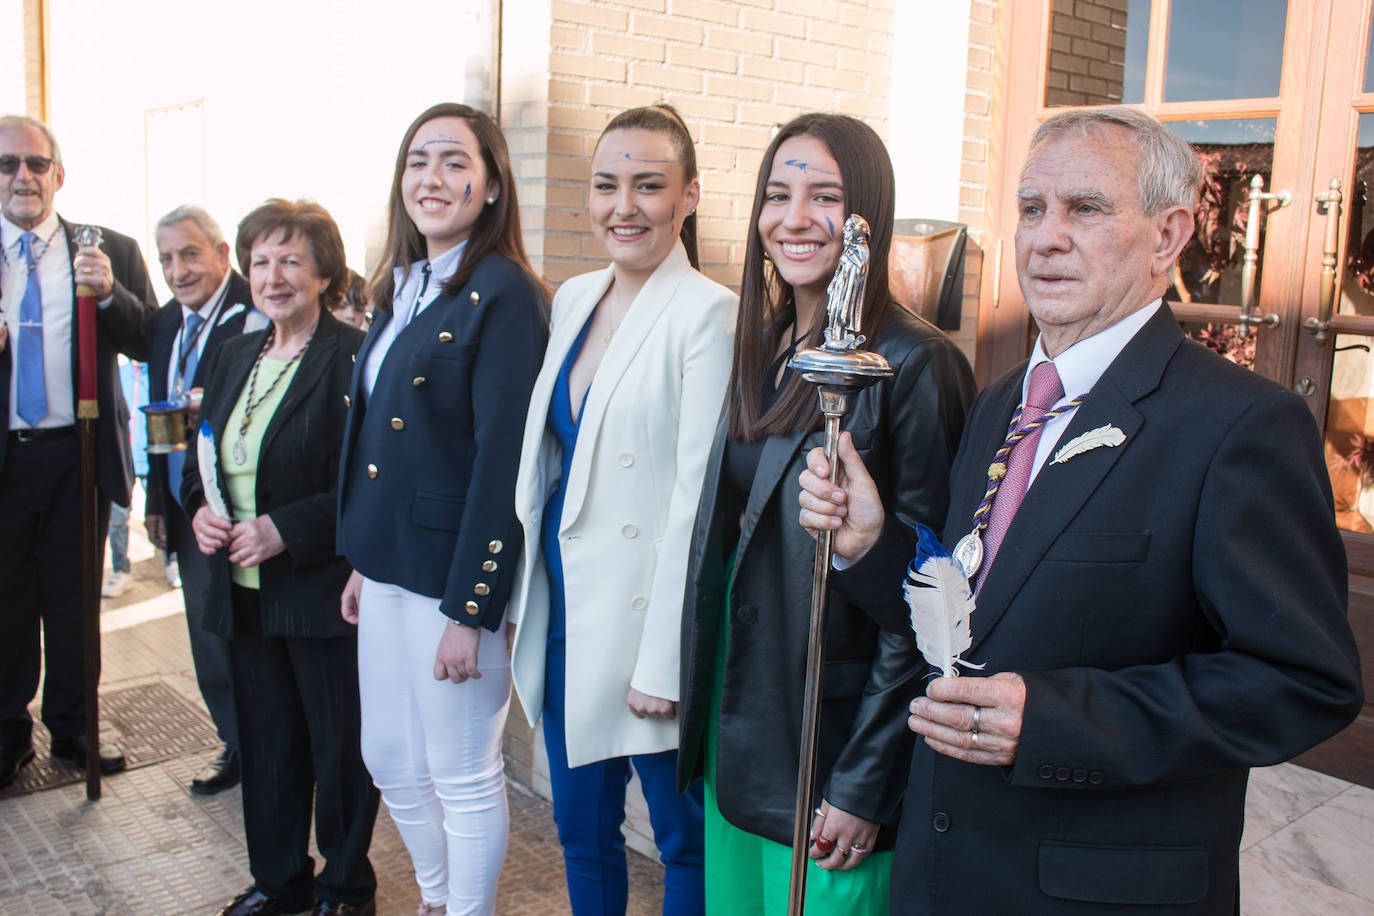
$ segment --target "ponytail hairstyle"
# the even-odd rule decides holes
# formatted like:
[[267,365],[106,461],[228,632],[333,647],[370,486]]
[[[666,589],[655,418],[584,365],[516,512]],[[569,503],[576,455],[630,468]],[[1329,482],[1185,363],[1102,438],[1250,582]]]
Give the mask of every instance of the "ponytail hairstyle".
[[[645,130],[667,135],[684,173],[684,184],[699,179],[694,143],[685,122],[677,110],[666,102],[660,102],[650,106],[628,109],[615,116],[606,126],[598,139],[597,148],[607,135],[616,130]],[[692,268],[699,269],[699,260],[697,234],[697,218],[694,212],[685,216],[680,235]]]
[[529,264],[522,237],[518,201],[507,143],[498,125],[488,114],[463,104],[439,103],[422,112],[410,125],[404,135],[397,154],[388,206],[388,228],[382,256],[368,285],[368,298],[374,309],[390,310],[395,292],[394,268],[406,269],[427,257],[425,239],[407,214],[401,188],[402,177],[414,137],[423,125],[436,118],[455,117],[465,121],[477,140],[489,181],[495,181],[500,191],[494,203],[484,206],[471,232],[458,269],[442,288],[445,295],[455,295],[465,286],[478,265],[488,253],[497,252],[518,265],[548,300],[549,289]]
[[[746,243],[737,331],[734,344],[734,365],[727,394],[730,439],[753,442],[766,436],[820,428],[822,418],[814,388],[795,372],[787,373],[773,407],[763,414],[760,399],[767,375],[783,343],[783,334],[795,316],[794,291],[766,257],[758,227],[777,151],[786,139],[809,135],[823,144],[839,167],[846,215],[857,213],[870,224],[868,272],[861,312],[864,332],[871,344],[881,338],[885,319],[894,303],[889,286],[889,260],[895,213],[895,177],[890,157],[880,137],[865,122],[839,114],[810,113],[798,116],[779,130],[764,154],[759,170]],[[808,330],[798,347],[818,347],[825,329],[823,324]]]

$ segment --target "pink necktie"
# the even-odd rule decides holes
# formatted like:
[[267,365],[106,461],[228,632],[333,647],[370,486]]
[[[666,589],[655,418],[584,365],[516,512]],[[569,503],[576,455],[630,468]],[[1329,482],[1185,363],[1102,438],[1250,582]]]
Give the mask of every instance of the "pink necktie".
[[[1007,459],[1007,470],[991,508],[987,530],[984,539],[986,556],[979,571],[975,591],[979,590],[994,561],[1001,543],[1026,493],[1043,426],[1043,420],[1014,446]],[[1055,406],[1065,393],[1058,373],[1052,361],[1046,361],[1037,365],[1031,374],[1021,424],[1024,427],[1038,420]]]

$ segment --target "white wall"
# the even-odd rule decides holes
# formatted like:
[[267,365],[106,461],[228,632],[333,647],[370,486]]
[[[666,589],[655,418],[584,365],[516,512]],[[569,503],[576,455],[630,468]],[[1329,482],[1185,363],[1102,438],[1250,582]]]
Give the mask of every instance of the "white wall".
[[22,0],[0,0],[0,114],[25,114],[26,97],[24,77],[25,72]]
[[896,218],[918,217],[956,220],[962,153],[970,0],[902,0],[896,4],[896,15],[889,146],[897,175]]
[[[171,200],[203,204],[231,237],[239,218],[267,197],[312,198],[327,207],[341,227],[351,266],[363,273],[379,242],[396,147],[407,124],[428,105],[442,100],[469,101],[487,108],[491,100],[464,98],[467,58],[489,59],[489,0],[463,0],[425,5],[424,13],[403,17],[374,2],[293,3],[288,0],[241,0],[233,4],[194,0],[50,0],[50,121],[63,147],[68,179],[58,198],[59,211],[72,218],[102,223],[138,239],[148,255],[152,226]],[[169,131],[163,108],[200,101],[202,112],[181,118]],[[150,178],[146,162],[181,159],[174,171],[163,168]],[[147,150],[146,136],[165,138],[156,151]],[[167,150],[168,137],[180,137],[177,150]]]

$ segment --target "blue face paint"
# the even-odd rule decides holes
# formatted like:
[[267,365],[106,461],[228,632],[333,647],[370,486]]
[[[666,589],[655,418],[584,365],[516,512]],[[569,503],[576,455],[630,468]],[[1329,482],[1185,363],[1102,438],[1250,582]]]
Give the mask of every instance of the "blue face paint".
[[429,140],[420,145],[420,149],[422,150],[434,144],[451,144],[461,146],[465,146],[464,142],[455,138],[445,136]]
[[785,165],[799,169],[803,173],[813,172],[812,171],[824,174],[837,174],[832,171],[810,166],[806,161],[793,159],[785,161]]
[[634,157],[628,152],[622,152],[620,155],[627,161],[655,164],[669,164],[675,160],[669,159],[643,159]]
[[[468,204],[471,198],[471,193],[472,189],[471,182],[468,182],[466,186],[463,201],[464,207]],[[832,236],[833,234],[833,226],[832,228]]]
[[827,214],[825,217],[825,221],[828,227],[830,237],[833,238],[835,237],[835,227],[833,221]]

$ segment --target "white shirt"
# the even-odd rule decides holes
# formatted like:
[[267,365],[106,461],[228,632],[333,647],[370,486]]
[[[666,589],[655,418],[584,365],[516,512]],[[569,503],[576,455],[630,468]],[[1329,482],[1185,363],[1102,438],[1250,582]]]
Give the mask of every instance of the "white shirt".
[[[167,390],[169,398],[175,396],[177,375],[181,365],[181,351],[186,332],[188,319],[191,314],[199,314],[205,321],[195,341],[195,349],[197,362],[203,357],[205,346],[214,328],[207,325],[227,293],[231,272],[226,270],[224,277],[213,295],[197,311],[181,303],[182,323],[174,340],[170,355],[167,376]],[[242,310],[242,304],[232,311],[227,303],[221,310],[218,324]],[[192,386],[193,378],[186,378],[184,382],[185,389],[189,390]]]
[[[1158,299],[1094,335],[1077,342],[1053,360],[1066,394],[1055,407],[1088,392],[1130,341],[1158,310],[1163,300]],[[1076,407],[1047,422],[1043,425],[1028,485],[1032,483],[1076,413]],[[1037,339],[1022,383],[1022,403],[1026,397],[1031,373],[1036,366],[1050,359],[1043,349],[1043,335]]]
[[[55,212],[51,213],[32,230],[35,236],[34,247],[41,250],[37,266],[42,299],[44,376],[48,413],[36,426],[40,428],[71,426],[75,421],[75,396],[72,360],[72,341],[74,308],[72,269],[68,241]],[[9,411],[10,430],[31,428],[16,412],[20,341],[19,331],[20,307],[28,279],[27,263],[20,253],[20,237],[25,231],[0,216],[0,244],[4,255],[0,262],[0,304],[8,329],[8,346],[12,348]]]
[[[432,263],[427,260],[411,264],[407,273],[398,267],[394,269],[395,292],[393,296],[392,318],[381,330],[368,352],[362,379],[365,395],[370,397],[388,351],[405,327],[440,295],[443,285],[457,272],[466,246],[464,242],[434,259]],[[424,267],[431,266],[428,284],[423,283]]]

